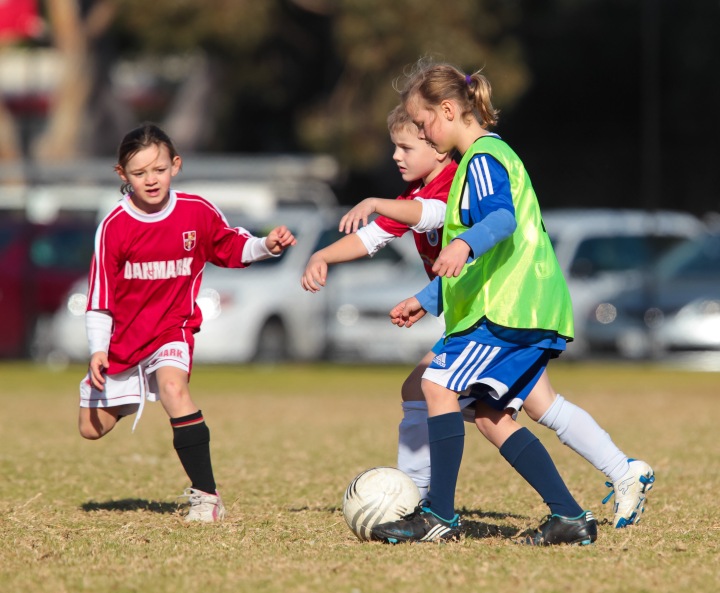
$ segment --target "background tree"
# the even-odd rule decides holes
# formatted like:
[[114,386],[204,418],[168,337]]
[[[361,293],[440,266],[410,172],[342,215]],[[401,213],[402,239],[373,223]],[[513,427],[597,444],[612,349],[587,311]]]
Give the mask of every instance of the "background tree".
[[[352,202],[367,194],[392,195],[403,185],[392,164],[385,116],[398,99],[391,83],[407,66],[428,53],[469,70],[481,67],[491,80],[502,115],[498,131],[516,148],[526,162],[545,205],[677,207],[695,212],[716,209],[720,169],[711,164],[719,155],[714,107],[720,100],[720,4],[703,0],[486,0],[446,4],[432,0],[152,0],[44,0],[55,43],[69,65],[42,136],[35,138],[36,154],[45,157],[110,154],[123,131],[141,119],[152,119],[166,126],[183,151],[266,152],[322,151],[336,155],[347,174],[339,188],[342,199]],[[141,78],[153,80],[145,95],[137,96]],[[136,73],[129,86],[118,83],[130,69]]]
[[32,149],[34,157],[39,160],[54,160],[71,158],[84,153],[86,148],[92,147],[92,130],[88,129],[89,103],[93,89],[99,77],[94,65],[95,55],[92,48],[106,33],[113,20],[115,9],[114,0],[100,0],[84,5],[77,0],[46,0],[47,13],[51,27],[52,40],[62,57],[64,70],[60,85],[52,102],[46,129],[36,140]]

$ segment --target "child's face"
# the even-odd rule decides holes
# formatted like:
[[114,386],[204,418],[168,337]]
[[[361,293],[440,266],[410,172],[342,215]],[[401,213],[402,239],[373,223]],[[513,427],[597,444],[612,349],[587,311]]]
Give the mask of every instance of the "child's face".
[[146,213],[153,213],[162,210],[169,200],[169,191],[172,178],[178,173],[181,163],[180,157],[171,158],[168,147],[163,144],[157,144],[142,149],[130,158],[124,168],[117,165],[116,170],[122,180],[130,184],[133,191],[131,197],[133,205],[139,210]]
[[407,103],[407,111],[418,128],[419,137],[427,142],[438,152],[450,152],[455,149],[451,139],[448,134],[447,121],[441,114],[423,101],[419,97],[415,97]]
[[402,177],[405,182],[411,182],[426,178],[438,167],[445,155],[440,155],[424,140],[418,137],[418,130],[412,126],[393,131],[390,135],[395,148],[393,155],[393,159],[397,164]]

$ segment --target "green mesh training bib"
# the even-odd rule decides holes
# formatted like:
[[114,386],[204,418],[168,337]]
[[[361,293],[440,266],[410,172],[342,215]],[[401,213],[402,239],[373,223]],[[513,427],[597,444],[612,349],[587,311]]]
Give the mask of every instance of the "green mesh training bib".
[[488,154],[495,158],[508,172],[517,223],[517,228],[513,234],[464,267],[460,275],[453,278],[442,278],[442,294],[447,336],[470,329],[484,318],[498,325],[510,328],[551,330],[568,339],[574,336],[571,301],[566,282],[543,224],[537,198],[521,160],[505,142],[495,136],[483,136],[474,143],[463,156],[453,181],[448,198],[443,237],[444,246],[469,228],[461,222],[461,200],[466,187],[466,175],[468,164],[473,157],[479,154]]

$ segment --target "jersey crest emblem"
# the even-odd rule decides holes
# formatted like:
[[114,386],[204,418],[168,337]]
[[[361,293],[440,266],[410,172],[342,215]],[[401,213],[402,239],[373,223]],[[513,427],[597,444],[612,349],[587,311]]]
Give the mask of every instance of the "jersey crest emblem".
[[438,244],[439,240],[439,234],[436,228],[432,230],[427,232],[426,235],[428,241],[431,246],[435,246]]
[[196,240],[196,231],[188,231],[183,233],[183,239],[184,247],[186,251],[190,251],[195,248]]

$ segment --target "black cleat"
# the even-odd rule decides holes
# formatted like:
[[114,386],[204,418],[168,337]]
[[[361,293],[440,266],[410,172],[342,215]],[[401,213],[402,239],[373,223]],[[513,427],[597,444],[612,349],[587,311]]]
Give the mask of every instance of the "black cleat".
[[538,527],[534,533],[518,541],[518,543],[528,545],[556,545],[560,544],[577,545],[589,545],[597,540],[597,522],[590,511],[586,511],[577,518],[570,518],[554,514],[550,515],[548,519]]
[[377,525],[372,529],[371,536],[372,540],[395,544],[402,542],[430,542],[444,540],[458,539],[460,534],[460,527],[459,516],[456,514],[451,521],[443,519],[432,512],[430,508],[418,505],[413,512],[398,520]]

